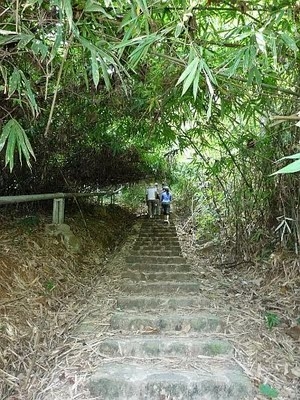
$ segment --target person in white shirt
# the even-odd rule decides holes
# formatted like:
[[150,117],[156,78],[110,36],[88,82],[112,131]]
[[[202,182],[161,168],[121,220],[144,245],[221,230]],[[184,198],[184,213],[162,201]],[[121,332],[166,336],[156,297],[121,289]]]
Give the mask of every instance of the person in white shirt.
[[153,218],[155,213],[156,200],[157,194],[157,190],[155,186],[156,185],[150,185],[146,190],[146,200],[148,208],[148,214],[150,218]]
[[159,187],[158,183],[155,183],[156,190],[156,194],[155,211],[155,215],[160,216],[161,214],[161,204],[160,197],[162,190],[159,189]]

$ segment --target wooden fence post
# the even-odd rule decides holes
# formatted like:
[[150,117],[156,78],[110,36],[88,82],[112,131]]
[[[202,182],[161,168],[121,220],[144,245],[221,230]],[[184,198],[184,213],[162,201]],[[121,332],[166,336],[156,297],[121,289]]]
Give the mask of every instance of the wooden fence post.
[[53,224],[60,224],[64,223],[64,214],[65,204],[65,200],[64,198],[60,198],[58,199],[54,199],[53,202],[53,218],[52,220]]

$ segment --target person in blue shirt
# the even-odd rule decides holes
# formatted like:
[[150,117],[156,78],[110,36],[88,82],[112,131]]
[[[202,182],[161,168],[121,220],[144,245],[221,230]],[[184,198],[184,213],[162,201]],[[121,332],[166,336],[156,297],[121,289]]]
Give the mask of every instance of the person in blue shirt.
[[161,195],[161,203],[163,211],[164,219],[164,223],[170,224],[169,218],[170,214],[170,206],[172,199],[172,195],[168,186],[164,186]]

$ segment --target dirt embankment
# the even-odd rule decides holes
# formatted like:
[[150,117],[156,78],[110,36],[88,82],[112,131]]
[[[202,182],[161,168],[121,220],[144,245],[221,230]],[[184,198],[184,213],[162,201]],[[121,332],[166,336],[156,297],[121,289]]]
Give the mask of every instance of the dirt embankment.
[[83,206],[66,215],[66,221],[80,244],[80,251],[75,253],[67,249],[60,236],[48,236],[45,231],[45,226],[51,222],[51,212],[47,215],[39,213],[28,216],[24,213],[0,214],[0,311],[1,315],[0,330],[0,387],[1,399],[29,399],[43,372],[51,368],[56,359],[55,352],[67,337],[68,333],[80,320],[87,301],[96,283],[106,271],[110,255],[123,240],[135,220],[133,215],[117,206],[107,206],[101,207]]

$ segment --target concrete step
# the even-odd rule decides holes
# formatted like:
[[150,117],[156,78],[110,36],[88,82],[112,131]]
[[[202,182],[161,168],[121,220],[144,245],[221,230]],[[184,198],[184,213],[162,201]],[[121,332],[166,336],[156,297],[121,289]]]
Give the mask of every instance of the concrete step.
[[177,234],[177,231],[175,226],[171,224],[168,224],[162,221],[160,224],[150,226],[142,227],[141,228],[139,232],[139,234],[145,234],[150,232],[150,233],[154,232],[155,233],[170,233]]
[[172,369],[158,366],[115,363],[108,363],[98,368],[91,378],[88,385],[91,395],[96,397],[99,400],[168,400],[253,400],[254,394],[249,380],[243,375],[239,369],[231,365],[217,366],[212,367],[210,371],[206,364],[203,369],[193,370]]
[[165,234],[163,233],[157,232],[159,233],[147,232],[149,233],[140,233],[139,236],[138,240],[141,239],[154,239],[154,238],[162,240],[172,239],[173,240],[178,240],[177,234],[172,232],[166,233]]
[[168,237],[162,239],[161,237],[151,236],[146,236],[141,238],[140,236],[135,242],[135,245],[140,244],[145,245],[150,244],[148,245],[153,245],[157,244],[169,246],[170,245],[180,246],[180,243],[177,237],[172,238],[168,238]]
[[141,245],[137,243],[137,244],[133,246],[132,250],[134,251],[151,250],[172,250],[181,251],[181,248],[179,244],[177,245],[163,245],[165,244],[158,242],[160,243],[152,244],[143,244]]
[[154,294],[159,294],[170,293],[174,294],[185,293],[190,293],[199,294],[199,284],[192,282],[170,282],[164,281],[166,282],[150,282],[144,283],[146,282],[134,283],[123,283],[122,288],[123,292],[131,293]]
[[174,249],[170,250],[162,249],[143,249],[141,250],[133,250],[131,253],[131,255],[136,256],[146,256],[165,257],[174,257],[182,256],[181,249]]
[[104,355],[114,357],[138,357],[142,358],[157,357],[189,357],[189,359],[202,355],[210,357],[232,355],[233,351],[233,347],[231,343],[225,340],[221,340],[213,337],[205,339],[193,338],[184,338],[153,336],[150,337],[140,336],[139,337],[113,338],[105,340],[99,344],[99,351]]
[[110,323],[112,329],[127,331],[176,332],[182,332],[186,333],[193,332],[221,332],[223,323],[218,316],[211,314],[201,314],[181,315],[177,313],[171,313],[158,315],[148,314],[141,314],[122,312],[117,312],[112,315]]
[[163,295],[151,296],[134,296],[119,296],[117,300],[117,308],[120,310],[138,310],[149,311],[158,310],[162,309],[166,311],[169,310],[175,310],[205,307],[205,308],[209,307],[211,302],[210,299],[205,298],[201,296],[183,296],[167,297]]
[[161,218],[156,219],[156,218],[149,224],[146,223],[142,225],[140,229],[142,230],[157,229],[161,229],[162,227],[166,227],[169,229],[176,229],[176,227],[172,221],[171,220],[169,224],[166,224],[164,221],[164,216],[159,217]]
[[140,263],[131,263],[127,264],[128,269],[129,269],[133,271],[148,272],[189,272],[191,267],[187,264],[165,264],[167,265],[160,264],[156,264],[148,263],[150,264]]
[[169,281],[177,281],[181,282],[190,281],[196,281],[196,278],[194,274],[185,272],[144,272],[132,271],[128,270],[122,274],[122,278],[126,278],[131,280],[135,282],[150,281],[156,281],[160,282]]
[[162,224],[155,226],[154,225],[151,227],[142,227],[139,232],[139,235],[154,234],[159,234],[164,235],[170,234],[177,235],[177,232],[175,226],[166,224],[167,223],[162,223]]
[[125,257],[126,262],[129,263],[133,263],[154,264],[165,264],[163,265],[170,264],[182,264],[186,263],[186,259],[184,257],[178,256],[150,256],[134,255],[130,255]]

